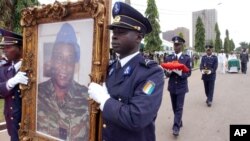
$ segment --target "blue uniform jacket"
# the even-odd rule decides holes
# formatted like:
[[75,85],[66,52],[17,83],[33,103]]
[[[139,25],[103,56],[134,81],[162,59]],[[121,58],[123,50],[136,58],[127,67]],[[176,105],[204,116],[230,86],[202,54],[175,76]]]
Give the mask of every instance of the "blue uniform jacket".
[[[187,79],[190,75],[191,77],[191,68],[190,57],[186,54],[184,54],[182,53],[178,60],[179,63],[186,65],[189,69],[190,71],[186,73],[182,72],[182,75],[180,76],[173,72],[168,76],[169,78],[168,89],[170,93],[180,94],[187,93],[189,91],[188,86],[188,81]],[[167,62],[171,62],[175,60],[175,58],[174,54],[168,55],[165,61],[167,64]]]
[[118,71],[115,68],[115,62],[110,66],[108,71],[106,83],[108,91],[111,97],[106,102],[104,106],[103,113],[103,128],[102,133],[103,140],[108,141],[155,141],[155,119],[156,119],[158,110],[161,104],[164,84],[164,76],[163,69],[155,62],[151,60],[145,59],[139,54],[133,58]]
[[7,81],[15,75],[14,68],[12,70],[10,64],[6,64],[6,65],[0,67],[0,96],[5,100],[4,111],[5,118],[7,125],[7,129],[10,136],[12,136],[12,134],[15,134],[15,136],[17,132],[15,127],[13,127],[13,124],[17,125],[16,126],[16,128],[21,120],[21,106],[22,100],[20,96],[20,91],[18,85],[15,87],[10,91],[7,90],[6,85]]
[[202,57],[200,65],[200,70],[204,69],[208,69],[211,70],[211,74],[207,75],[208,74],[202,74],[202,80],[215,80],[216,78],[216,72],[218,65],[218,60],[217,56],[213,55],[210,56],[210,57],[206,55],[202,56]]

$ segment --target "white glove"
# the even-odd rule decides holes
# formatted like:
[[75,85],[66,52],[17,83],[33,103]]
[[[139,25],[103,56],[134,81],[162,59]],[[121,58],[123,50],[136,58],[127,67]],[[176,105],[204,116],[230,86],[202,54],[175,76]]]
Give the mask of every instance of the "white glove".
[[15,70],[16,72],[20,69],[22,62],[23,61],[20,61],[15,64],[14,65]]
[[18,84],[23,84],[27,85],[28,81],[28,77],[26,76],[26,72],[18,72],[14,77],[10,78],[7,82],[7,87],[9,90],[13,88]]
[[91,82],[88,88],[89,97],[95,101],[100,104],[100,108],[103,112],[104,105],[106,102],[110,97],[110,95],[109,95],[105,84],[104,82],[103,86],[100,85],[96,83],[92,82],[92,84]]
[[203,74],[207,74],[207,75],[211,74],[211,70],[204,70],[203,68],[202,73]]
[[207,70],[207,73],[208,75],[211,74],[211,70]]
[[5,60],[0,60],[0,67],[6,64],[8,62]]
[[174,69],[173,72],[174,72],[180,76],[182,75],[182,70]]
[[203,70],[200,71],[202,72],[200,73],[205,74],[205,71]]
[[172,70],[166,69],[165,69],[168,74],[171,74],[172,72]]

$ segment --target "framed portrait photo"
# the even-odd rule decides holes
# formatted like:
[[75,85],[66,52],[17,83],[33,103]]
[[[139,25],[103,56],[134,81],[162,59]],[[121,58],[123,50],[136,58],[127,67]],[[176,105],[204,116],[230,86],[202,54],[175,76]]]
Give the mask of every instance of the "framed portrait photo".
[[109,32],[107,28],[110,19],[109,15],[110,4],[108,0],[97,0],[93,1],[80,1],[72,3],[66,3],[54,2],[54,4],[44,5],[40,7],[32,7],[22,10],[21,24],[23,28],[23,62],[21,70],[27,72],[29,79],[28,85],[21,85],[23,102],[22,107],[22,115],[21,126],[19,132],[19,136],[21,140],[40,140],[77,141],[95,141],[100,140],[101,124],[100,111],[98,108],[98,104],[88,98],[88,84],[92,81],[99,83],[103,82],[106,76],[106,71],[108,63],[109,53]]

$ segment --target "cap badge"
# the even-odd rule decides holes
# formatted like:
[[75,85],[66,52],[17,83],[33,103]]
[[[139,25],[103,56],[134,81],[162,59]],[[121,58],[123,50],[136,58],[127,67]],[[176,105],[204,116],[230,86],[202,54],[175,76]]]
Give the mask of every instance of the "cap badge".
[[114,19],[114,23],[116,23],[120,22],[121,18],[120,16],[116,16]]
[[115,3],[113,10],[114,8],[114,14],[118,14],[120,10],[120,4],[119,3]]

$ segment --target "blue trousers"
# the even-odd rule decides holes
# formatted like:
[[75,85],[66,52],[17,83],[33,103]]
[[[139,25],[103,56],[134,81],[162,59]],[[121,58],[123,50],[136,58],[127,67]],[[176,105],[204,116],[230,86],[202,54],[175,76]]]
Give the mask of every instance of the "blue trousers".
[[15,119],[15,118],[12,120],[10,120],[10,117],[6,116],[5,115],[7,129],[8,133],[10,136],[10,141],[19,141],[18,131],[20,127],[19,128],[19,124],[20,120],[19,119]]
[[207,102],[208,101],[212,102],[213,100],[214,88],[215,80],[203,80],[204,84],[205,92],[207,98]]
[[175,129],[179,130],[182,123],[183,105],[184,106],[185,93],[175,94],[177,93],[170,93],[171,100],[173,112],[174,114],[174,120],[173,129]]

